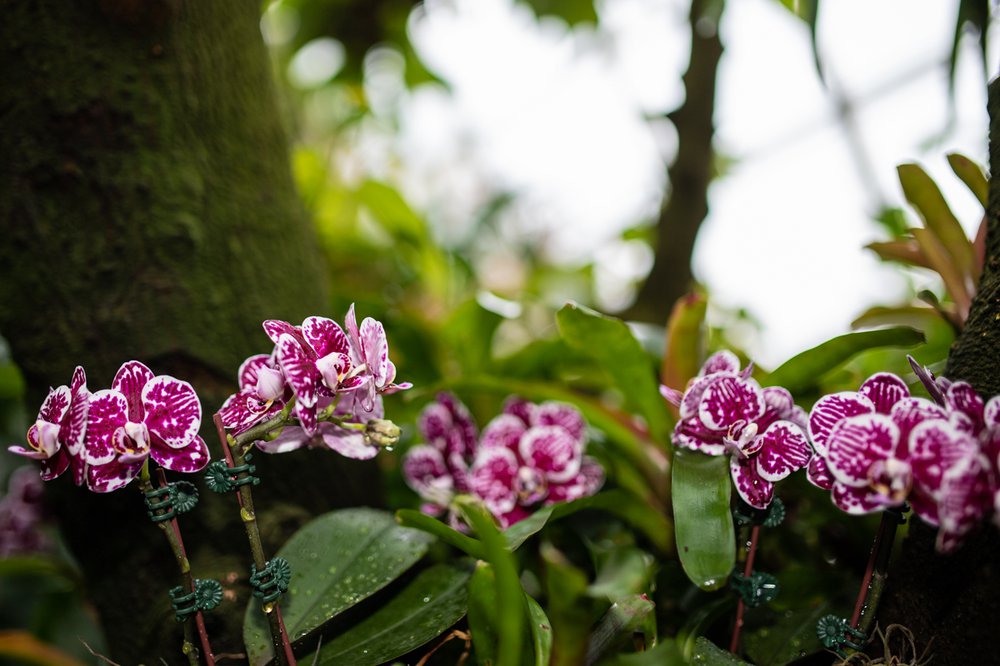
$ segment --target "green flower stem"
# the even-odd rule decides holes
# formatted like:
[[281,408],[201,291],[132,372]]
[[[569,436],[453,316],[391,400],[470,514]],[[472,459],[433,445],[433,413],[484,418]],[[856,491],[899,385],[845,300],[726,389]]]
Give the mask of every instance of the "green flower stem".
[[[213,418],[217,432],[227,463],[231,468],[245,465],[245,452],[256,441],[265,438],[271,431],[289,424],[290,405],[286,407],[279,415],[247,431],[235,439],[226,434],[220,414],[215,414]],[[247,535],[253,561],[257,571],[264,571],[267,565],[267,559],[264,552],[256,519],[251,489],[252,484],[246,483],[238,487],[237,499],[240,506],[240,513]],[[293,654],[288,636],[284,626],[278,601],[262,604],[262,609],[268,622],[276,663],[280,666],[295,666],[297,662]],[[248,472],[241,472],[240,477],[246,476]]]
[[[192,576],[189,562],[176,518],[156,523],[167,539],[179,567],[184,590],[188,593],[194,592],[194,580]],[[215,666],[215,661],[205,626],[203,616],[200,610],[195,613],[195,623],[205,661],[208,666]],[[198,666],[200,662],[194,639],[194,629],[190,622],[184,621],[183,626],[184,637],[182,650],[191,666]],[[141,469],[139,480],[139,490],[144,493],[154,490],[149,471],[149,463],[148,458]],[[167,482],[163,470],[157,469],[159,486],[164,488]]]
[[[754,524],[749,531],[749,543],[745,549],[741,547],[738,553],[738,561],[744,564],[744,576],[748,578],[753,574],[753,565],[759,537],[760,525]],[[741,631],[744,621],[745,604],[742,595],[738,601],[736,614],[731,639],[730,652],[736,654],[739,648]],[[745,543],[747,527],[740,527],[741,538]]]

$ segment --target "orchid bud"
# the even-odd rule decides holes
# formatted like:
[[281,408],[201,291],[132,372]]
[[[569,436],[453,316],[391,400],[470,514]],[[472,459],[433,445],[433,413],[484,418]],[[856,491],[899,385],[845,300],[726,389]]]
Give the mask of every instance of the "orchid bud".
[[382,419],[372,419],[367,422],[365,429],[365,439],[372,444],[378,446],[386,448],[390,448],[396,444],[400,438],[401,432],[400,428],[390,420]]
[[284,379],[280,371],[262,366],[258,371],[256,390],[258,396],[263,400],[268,401],[272,401],[282,396],[284,392],[285,384]]

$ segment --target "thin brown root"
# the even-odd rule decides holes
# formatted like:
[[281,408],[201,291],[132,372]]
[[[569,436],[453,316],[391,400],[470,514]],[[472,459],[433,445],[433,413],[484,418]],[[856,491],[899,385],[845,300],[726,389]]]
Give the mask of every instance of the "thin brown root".
[[470,634],[456,629],[449,633],[418,661],[416,666],[425,666],[432,655],[439,649],[448,642],[457,638],[465,641],[465,649],[458,662],[459,666],[465,662],[469,655],[469,651],[471,643],[471,638]]
[[98,653],[92,649],[86,641],[79,637],[78,639],[91,655],[99,659],[104,662],[110,666],[121,666],[121,665],[107,657]]
[[880,628],[876,627],[874,636],[868,640],[873,642],[876,638],[882,643],[882,656],[874,658],[862,653],[855,653],[835,664],[835,666],[926,666],[931,662],[933,655],[929,654],[932,641],[929,641],[923,651],[918,655],[916,640],[911,630],[901,624],[891,624],[884,631]]

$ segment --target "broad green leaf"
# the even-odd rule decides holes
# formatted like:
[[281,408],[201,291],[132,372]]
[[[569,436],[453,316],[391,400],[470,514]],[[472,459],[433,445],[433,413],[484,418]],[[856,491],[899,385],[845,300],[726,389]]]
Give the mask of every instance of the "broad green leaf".
[[864,247],[873,251],[883,260],[900,262],[904,264],[931,269],[931,265],[924,254],[918,242],[914,239],[900,239],[890,241],[870,243]]
[[396,512],[397,522],[403,526],[422,530],[461,550],[470,556],[482,560],[485,556],[485,551],[480,541],[455,530],[440,520],[416,510],[408,509],[401,509]]
[[670,431],[670,419],[663,399],[660,395],[650,358],[622,321],[598,313],[574,304],[567,304],[557,314],[557,321],[562,337],[573,347],[586,353],[602,367],[623,394],[628,405],[644,418],[652,436],[657,442],[666,442]]
[[551,660],[552,646],[552,629],[549,619],[537,601],[526,593],[525,598],[527,603],[529,627],[533,645],[535,666],[548,666]]
[[766,382],[770,385],[779,385],[786,388],[794,394],[814,386],[822,375],[836,368],[860,352],[881,347],[908,348],[924,342],[924,333],[910,327],[899,326],[888,328],[848,333],[834,338],[795,356],[777,368],[767,377]]
[[823,649],[816,634],[816,626],[821,617],[830,612],[829,604],[823,603],[812,609],[782,614],[774,626],[766,627],[744,635],[743,642],[747,656],[759,666],[781,666],[804,656]]
[[497,528],[493,518],[479,501],[459,501],[459,505],[466,520],[483,543],[487,560],[492,564],[496,579],[497,608],[497,653],[496,666],[518,665],[521,656],[522,644],[526,618],[526,609],[523,590],[521,586],[515,562],[504,537]]
[[466,612],[470,567],[453,564],[438,564],[422,572],[408,585],[384,605],[352,628],[321,647],[317,664],[333,666],[344,664],[380,664],[407,653],[434,639],[458,621]]
[[569,562],[563,554],[548,542],[542,542],[539,552],[545,564],[545,579],[548,602],[548,613],[553,627],[553,666],[575,666],[584,662],[590,627],[599,614],[593,600],[586,598],[587,578],[582,571]]
[[663,363],[661,367],[661,382],[667,386],[683,391],[688,381],[698,373],[704,357],[704,321],[707,308],[707,300],[703,294],[691,293],[679,299],[674,305],[667,326],[667,340]]
[[921,215],[926,227],[939,241],[961,275],[968,276],[972,274],[975,261],[973,248],[961,225],[951,210],[933,179],[917,164],[904,164],[897,167],[898,176],[905,197]]
[[988,206],[988,181],[981,166],[969,158],[959,153],[952,153],[947,155],[947,159],[952,169],[984,207]]
[[429,234],[423,218],[416,214],[409,205],[395,189],[383,183],[368,179],[359,188],[357,194],[361,202],[368,207],[378,222],[396,239],[419,245],[429,242]]
[[619,547],[610,552],[606,560],[599,568],[595,579],[588,589],[588,596],[606,598],[612,601],[632,595],[638,595],[649,590],[656,563],[652,555],[641,549],[634,547]]
[[[401,575],[423,556],[433,538],[424,532],[399,526],[390,513],[366,508],[338,510],[318,517],[296,532],[276,554],[289,562],[292,573],[288,592],[280,603],[284,622],[291,640],[296,641],[306,636],[337,615],[383,588]],[[248,606],[244,622],[244,638],[250,664],[264,664],[272,658],[269,632],[257,601],[253,599]]]
[[941,320],[941,316],[934,308],[923,306],[897,306],[893,307],[875,306],[867,310],[857,317],[851,324],[852,328],[869,328],[877,326],[894,325],[904,325],[923,330]]
[[601,619],[592,633],[588,643],[586,663],[590,664],[594,663],[613,646],[618,639],[623,636],[630,636],[640,630],[654,610],[654,603],[645,595],[632,595],[616,600]]
[[476,659],[478,664],[491,664],[496,660],[498,640],[497,591],[495,571],[492,565],[485,561],[478,561],[468,585],[468,622]]
[[678,555],[685,573],[694,584],[705,590],[715,590],[725,584],[735,564],[735,533],[732,516],[730,512],[731,482],[727,456],[714,457],[691,451],[675,449],[672,473],[672,488],[674,523]]
[[729,652],[720,648],[706,638],[700,636],[696,642],[695,651],[693,659],[694,663],[706,666],[749,666],[746,662],[738,658]]

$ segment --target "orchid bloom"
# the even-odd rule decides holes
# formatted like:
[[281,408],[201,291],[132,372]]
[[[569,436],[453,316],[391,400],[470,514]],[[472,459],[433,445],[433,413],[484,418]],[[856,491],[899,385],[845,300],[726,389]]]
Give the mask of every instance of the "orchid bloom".
[[251,427],[276,415],[284,407],[289,391],[285,383],[284,377],[271,356],[262,354],[248,357],[239,368],[238,377],[240,390],[228,398],[219,411],[225,428],[235,435],[242,433]]
[[111,389],[98,391],[90,396],[89,409],[84,447],[84,458],[87,465],[87,485],[93,491],[103,493],[119,489],[136,477],[148,456],[168,470],[189,473],[202,469],[209,461],[208,447],[198,434],[201,422],[201,405],[193,388],[189,383],[166,375],[154,376],[150,369],[138,361],[130,361],[123,364],[115,376]]
[[366,373],[363,378],[363,389],[366,393],[368,402],[372,400],[376,394],[386,395],[411,388],[412,384],[408,382],[395,384],[396,368],[388,356],[388,344],[383,325],[373,318],[367,317],[362,321],[360,328],[357,323],[354,305],[352,303],[345,318],[345,324],[351,341],[350,350],[352,363],[356,367],[365,369]]
[[503,411],[486,426],[480,438],[480,447],[473,463],[469,479],[472,492],[480,497],[504,528],[526,518],[534,507],[573,500],[596,493],[604,481],[603,470],[597,461],[583,455],[585,446],[585,423],[578,410],[568,404],[547,402],[538,405],[519,399],[509,400]]
[[672,437],[674,445],[715,456],[729,454],[731,475],[738,494],[750,506],[760,509],[767,508],[773,499],[775,483],[808,464],[812,453],[805,435],[805,412],[795,405],[790,393],[782,387],[762,388],[750,375],[752,365],[741,371],[739,359],[730,351],[720,351],[710,357],[683,393],[661,386],[661,395],[680,408],[680,417]]
[[429,403],[420,414],[417,425],[419,432],[426,443],[409,448],[403,459],[402,470],[405,482],[425,501],[420,510],[431,515],[438,515],[447,510],[454,495],[470,491],[468,476],[477,446],[477,426],[466,406],[450,393],[439,393],[433,402]]
[[27,435],[28,449],[18,445],[9,447],[10,452],[41,461],[41,478],[47,481],[56,478],[71,467],[76,485],[82,485],[85,479],[85,467],[82,455],[86,428],[90,394],[86,385],[86,376],[83,368],[79,366],[75,370],[69,387],[63,385],[50,390],[41,407],[35,422],[29,429]]

